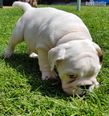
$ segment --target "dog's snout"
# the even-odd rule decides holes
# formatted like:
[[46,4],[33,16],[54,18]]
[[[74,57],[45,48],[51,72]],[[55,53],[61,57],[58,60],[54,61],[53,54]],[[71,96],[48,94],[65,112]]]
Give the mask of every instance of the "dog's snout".
[[90,85],[81,85],[80,88],[83,89],[87,89],[87,90],[92,86]]

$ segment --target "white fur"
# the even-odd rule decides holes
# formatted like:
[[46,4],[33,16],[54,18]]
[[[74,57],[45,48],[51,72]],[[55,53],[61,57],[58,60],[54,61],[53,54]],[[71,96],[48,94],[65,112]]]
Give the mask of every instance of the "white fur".
[[12,6],[15,7],[19,7],[23,9],[25,11],[26,11],[32,8],[33,7],[29,6],[31,5],[26,2],[21,2],[17,1],[19,2],[14,2]]
[[60,10],[53,8],[32,8],[28,3],[16,2],[15,1],[14,6],[21,7],[25,12],[23,16],[19,19],[13,32],[7,48],[5,52],[5,58],[10,57],[13,52],[16,45],[20,42],[25,41],[27,44],[29,49],[29,53],[33,52],[38,54],[38,57],[40,69],[42,73],[42,79],[55,78],[56,74],[53,70],[56,65],[60,78],[62,82],[62,87],[65,92],[72,95],[73,94],[82,94],[84,90],[79,87],[82,85],[90,85],[89,91],[90,90],[95,86],[99,85],[98,84],[96,77],[101,67],[99,60],[98,54],[96,49],[97,49],[101,50],[98,45],[97,45],[93,42],[90,34],[87,28],[81,19],[77,16],[71,13],[70,13]]

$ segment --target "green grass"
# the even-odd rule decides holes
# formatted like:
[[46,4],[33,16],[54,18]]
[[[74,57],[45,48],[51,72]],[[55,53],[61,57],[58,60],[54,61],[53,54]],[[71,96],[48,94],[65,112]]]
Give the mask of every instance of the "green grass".
[[[38,63],[36,59],[30,59],[26,53],[26,45],[23,43],[17,46],[15,53],[9,60],[4,60],[1,56],[0,61],[0,116],[36,116],[109,116],[109,7],[82,7],[81,11],[77,11],[76,12],[75,7],[71,6],[57,5],[59,6],[52,6],[66,11],[74,13],[81,17],[89,29],[94,41],[99,44],[103,51],[104,56],[103,65],[103,66],[97,78],[100,83],[100,88],[95,90],[94,92],[90,93],[85,97],[69,97],[65,95],[61,89],[61,87],[57,86],[58,85],[53,86],[48,82],[42,82],[40,76],[41,78],[41,74],[39,70]],[[9,8],[7,9],[3,8],[5,9],[0,9],[0,54],[2,54],[6,46],[12,31],[15,24],[18,19],[23,13],[20,9],[13,9]]]

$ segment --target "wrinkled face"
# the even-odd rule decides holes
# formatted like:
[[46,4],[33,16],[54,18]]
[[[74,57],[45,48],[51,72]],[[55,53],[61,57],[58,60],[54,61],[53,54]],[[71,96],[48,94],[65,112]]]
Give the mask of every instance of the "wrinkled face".
[[102,57],[102,53],[100,47],[96,44],[90,41],[82,40],[78,41],[73,41],[66,44],[60,45],[56,47],[49,51],[49,59],[51,67],[52,70],[55,64],[57,69],[57,70],[59,74],[60,80],[61,78],[62,87],[65,92],[70,95],[83,95],[86,90],[91,91],[93,90],[93,88],[98,86],[99,84],[96,79],[97,76],[100,70],[101,66]]
[[[62,84],[62,87],[65,92],[70,95],[82,95],[86,93],[86,91],[91,91],[95,88],[93,87],[98,87],[99,83],[97,82],[96,77],[100,69],[100,66],[99,65],[97,66],[96,62],[92,62],[90,61],[94,59],[87,58],[83,58],[85,59],[81,59],[80,61],[74,62],[73,61],[71,62],[68,60],[67,59],[63,61],[59,61],[57,64],[57,68],[59,73]],[[94,63],[96,64],[93,64]]]

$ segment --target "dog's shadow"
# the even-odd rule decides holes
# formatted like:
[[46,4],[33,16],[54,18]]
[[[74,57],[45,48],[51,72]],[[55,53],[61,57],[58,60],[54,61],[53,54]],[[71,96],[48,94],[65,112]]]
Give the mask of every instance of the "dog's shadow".
[[25,75],[24,78],[26,77],[27,81],[28,79],[28,84],[32,85],[31,86],[31,91],[40,91],[42,95],[45,95],[53,97],[58,96],[58,97],[65,96],[66,96],[62,90],[61,87],[61,83],[58,79],[58,81],[49,80],[51,81],[42,81],[41,78],[41,73],[39,69],[38,60],[37,58],[28,58],[30,57],[26,54],[15,54],[10,57],[12,58],[6,59],[5,58],[6,65],[8,65],[15,69],[23,75]]

